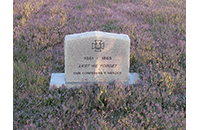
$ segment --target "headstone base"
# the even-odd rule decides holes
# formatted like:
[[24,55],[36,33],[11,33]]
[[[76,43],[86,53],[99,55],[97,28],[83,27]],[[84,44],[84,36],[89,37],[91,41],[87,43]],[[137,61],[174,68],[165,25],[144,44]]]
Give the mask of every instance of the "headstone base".
[[[83,84],[76,82],[78,83],[72,82],[66,83],[65,80],[65,73],[52,73],[50,83],[50,89],[54,86],[58,88],[64,86],[67,88],[77,88],[81,86]],[[137,83],[137,81],[138,81],[140,80],[139,75],[140,74],[134,73],[129,73],[129,78],[128,82],[125,83],[128,85],[129,85]]]

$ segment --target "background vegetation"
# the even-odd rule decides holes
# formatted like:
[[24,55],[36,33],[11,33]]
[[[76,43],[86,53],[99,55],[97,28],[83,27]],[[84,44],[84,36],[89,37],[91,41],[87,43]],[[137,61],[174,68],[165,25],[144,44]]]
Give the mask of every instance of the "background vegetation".
[[[186,0],[169,0],[165,1],[157,0],[78,0],[14,0],[13,3],[13,128],[16,129],[186,129]],[[135,85],[128,86],[117,83],[113,85],[85,85],[78,89],[72,89],[68,90],[64,88],[49,90],[49,84],[51,73],[64,72],[64,50],[63,43],[65,35],[95,30],[118,33],[123,33],[129,35],[131,42],[130,72],[138,72],[141,76],[141,82]]]

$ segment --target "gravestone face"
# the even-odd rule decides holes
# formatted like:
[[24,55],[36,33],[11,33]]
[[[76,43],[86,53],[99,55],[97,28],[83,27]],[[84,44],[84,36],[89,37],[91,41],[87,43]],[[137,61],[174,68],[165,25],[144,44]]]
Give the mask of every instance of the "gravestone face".
[[118,80],[124,82],[128,82],[129,76],[129,69],[130,61],[129,63],[130,55],[130,39],[128,35],[122,34],[109,33],[97,31],[87,32],[78,34],[66,35],[64,43],[65,61],[65,80],[66,84],[70,84],[84,82],[98,83],[104,81],[109,82],[113,82],[114,80]]

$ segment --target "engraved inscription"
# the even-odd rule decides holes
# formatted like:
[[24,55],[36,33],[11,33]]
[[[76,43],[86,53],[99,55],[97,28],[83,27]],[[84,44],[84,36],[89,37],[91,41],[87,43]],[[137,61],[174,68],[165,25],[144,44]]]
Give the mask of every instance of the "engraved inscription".
[[80,72],[73,72],[74,75],[78,75],[82,73]]
[[84,60],[93,60],[95,58],[90,56],[88,57],[84,57]]
[[102,57],[102,60],[112,60],[112,57]]
[[[112,57],[108,56],[103,56],[105,57],[101,57],[103,61],[104,60],[112,60]],[[94,57],[88,56],[83,57],[84,60],[94,60]],[[98,58],[99,57],[95,58],[98,59]]]
[[73,72],[74,75],[82,75],[80,74],[85,75],[95,75],[100,74],[105,75],[103,74],[115,75],[119,75],[122,73],[117,71],[116,72],[112,71],[114,72]]
[[99,66],[97,64],[93,64],[93,65],[90,66],[96,68]]
[[105,68],[116,68],[117,66],[117,64],[79,64],[78,68],[86,68],[91,67],[98,68],[96,67]]
[[101,52],[102,49],[104,49],[104,42],[103,44],[102,40],[94,40],[96,41],[92,43],[92,50],[93,48],[95,52]]
[[90,66],[90,64],[81,64],[80,63],[79,68],[86,68]]
[[100,67],[103,68],[107,68],[105,67],[110,68],[114,68],[118,65],[116,64],[101,64]]
[[[122,73],[119,71],[112,71],[104,72],[98,71],[100,72],[92,71],[87,71],[89,72],[85,71],[81,72],[80,71],[78,72],[73,72],[74,75],[106,75],[104,74],[113,75],[119,75]],[[78,68],[82,69],[81,68],[85,69],[83,68],[115,68],[119,65],[115,64],[79,64],[78,67]],[[89,61],[94,60],[99,58],[103,60],[112,60],[112,57],[110,56],[97,57],[89,56],[84,56],[83,58],[84,60],[88,60]],[[97,41],[99,40],[95,40],[95,43],[93,43],[93,49],[97,49],[94,51],[102,51],[99,49],[103,49],[104,47],[104,45],[101,45],[101,40]]]
[[91,75],[100,74],[106,74],[106,72],[82,72],[83,75],[89,74],[87,75],[93,74]]

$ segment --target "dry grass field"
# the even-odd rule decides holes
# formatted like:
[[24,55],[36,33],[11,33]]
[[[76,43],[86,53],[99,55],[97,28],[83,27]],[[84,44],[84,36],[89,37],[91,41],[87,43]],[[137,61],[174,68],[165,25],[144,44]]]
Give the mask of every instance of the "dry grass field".
[[[86,129],[104,129],[108,130],[113,129],[119,130],[124,129],[156,129],[186,129],[186,0],[79,0],[14,0],[13,3],[13,129]],[[65,35],[95,30],[117,33],[123,33],[129,35],[131,41],[130,72],[138,72],[141,76],[141,82],[130,86],[116,84],[112,85],[91,85],[83,86],[78,89],[69,89],[64,88],[49,90],[49,85],[51,73],[64,73],[64,39]]]

